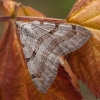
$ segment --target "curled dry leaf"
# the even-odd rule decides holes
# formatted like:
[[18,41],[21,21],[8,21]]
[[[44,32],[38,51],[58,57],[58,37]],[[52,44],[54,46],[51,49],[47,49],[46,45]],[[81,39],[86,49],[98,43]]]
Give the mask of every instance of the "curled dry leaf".
[[[61,65],[59,68],[57,77],[52,85],[48,91],[44,96],[46,99],[47,100],[47,99],[50,100],[51,100],[51,98],[48,98],[49,95],[52,96],[52,99],[53,100],[83,100],[82,96],[80,94],[75,88],[72,84],[71,81],[71,79],[68,74]],[[56,96],[56,99],[55,98]]]
[[0,10],[2,11],[2,15],[6,15],[10,16],[13,15],[15,7],[16,4],[17,6],[17,3],[13,1],[9,0],[1,0],[0,3]]
[[[2,15],[6,15],[6,16],[14,16],[15,18],[16,16],[25,16],[26,15],[27,16],[45,17],[42,13],[38,12],[38,11],[30,7],[22,5],[21,3],[17,3],[18,2],[10,1],[10,0],[2,0],[2,1],[0,1],[0,9],[2,11]],[[16,10],[17,10],[17,11]],[[14,15],[15,15],[15,16]]]
[[85,82],[88,87],[91,91],[96,97],[100,97],[100,34],[99,36],[100,32],[100,0],[79,0],[74,6],[66,20],[70,23],[79,24],[85,27],[90,30],[93,34],[92,38],[82,47],[78,50],[70,54],[66,57],[69,63],[71,68],[73,71],[78,77],[80,79],[84,82]]
[[[25,6],[20,3],[15,2],[10,0],[1,0],[0,3],[0,11],[2,12],[0,16],[12,16],[12,18],[14,18],[18,16],[34,16],[41,17],[39,16],[44,17],[45,17],[43,14],[30,7]],[[4,29],[8,27],[8,23],[9,22],[5,21],[2,23],[4,27]],[[0,34],[2,34],[1,32]]]

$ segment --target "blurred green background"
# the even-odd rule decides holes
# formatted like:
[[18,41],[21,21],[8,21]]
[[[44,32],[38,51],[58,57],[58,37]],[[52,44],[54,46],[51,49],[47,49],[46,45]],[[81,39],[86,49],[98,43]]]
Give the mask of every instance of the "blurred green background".
[[30,6],[37,10],[41,12],[47,17],[56,18],[60,18],[65,19],[69,12],[72,6],[76,0],[15,0],[22,3],[27,6]]
[[[56,18],[65,19],[70,11],[72,7],[76,0],[16,0],[14,1],[20,2],[24,5],[33,7],[35,9],[41,12],[47,17],[52,18]],[[80,88],[81,92],[84,98],[84,100],[100,100],[100,99],[96,99],[96,97],[95,97],[91,94],[89,89],[87,88],[85,84],[84,84],[80,81],[79,80]]]

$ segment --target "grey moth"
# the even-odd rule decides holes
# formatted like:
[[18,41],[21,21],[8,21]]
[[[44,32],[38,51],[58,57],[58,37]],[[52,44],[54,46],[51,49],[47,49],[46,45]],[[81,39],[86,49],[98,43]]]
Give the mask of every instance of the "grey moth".
[[73,52],[83,46],[89,39],[92,35],[92,34],[90,31],[83,27],[78,25],[76,25],[64,23],[46,20],[47,21],[33,20],[35,21],[28,22],[24,22],[16,21],[15,23],[20,32],[20,40],[22,44],[23,51],[26,59],[29,71],[32,78],[32,80],[36,86],[38,90],[42,92],[42,93],[46,93],[46,92],[50,86],[53,82],[57,75],[59,63],[59,56],[63,55],[67,55],[69,53]]

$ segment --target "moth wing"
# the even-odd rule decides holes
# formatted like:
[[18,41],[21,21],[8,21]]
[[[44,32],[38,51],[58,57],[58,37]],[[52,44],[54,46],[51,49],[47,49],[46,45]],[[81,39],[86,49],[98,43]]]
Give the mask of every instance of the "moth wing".
[[[41,25],[40,23],[36,24],[32,23],[24,23],[24,24],[19,22],[19,28],[21,32],[20,38],[22,43],[24,43],[24,46],[27,48],[23,48],[23,51],[27,51],[27,53],[24,52],[26,58],[28,58],[28,63],[27,61],[29,71],[36,86],[41,92],[45,93],[49,87],[53,82],[57,74],[59,63],[59,56],[61,55],[65,55],[78,49],[84,45],[88,40],[91,36],[91,32],[88,30],[80,26],[77,26],[69,24],[60,24],[48,23],[46,22]],[[33,53],[32,51],[33,49]]]
[[36,55],[33,61],[32,59],[30,62],[28,62],[29,67],[32,63],[32,66],[34,67],[29,68],[30,73],[32,77],[32,79],[34,83],[40,92],[41,90],[42,93],[46,93],[48,89],[53,82],[56,77],[58,71],[59,61],[57,56],[53,54],[48,55],[50,56],[38,55]]
[[[28,68],[30,73],[32,77],[32,79],[34,83],[38,89],[39,90],[43,93],[45,93],[50,86],[53,82],[57,74],[58,68],[59,63],[58,56],[54,54],[49,51],[48,51],[47,47],[48,49],[48,43],[44,42],[45,39],[49,37],[52,33],[48,33],[53,30],[55,26],[56,25],[52,24],[45,23],[45,25],[41,25],[40,27],[39,23],[33,24],[35,23],[26,23],[18,22],[15,24],[17,24],[20,31],[20,39],[23,46],[24,44],[23,48],[24,54],[27,61]],[[36,53],[36,54],[33,53],[37,52]],[[30,28],[31,26],[31,30]]]
[[[69,53],[73,52],[83,46],[88,40],[92,35],[92,33],[90,31],[83,27],[69,24],[61,24],[58,26],[58,30],[56,32],[51,35],[54,35],[50,37],[57,37],[53,40],[52,40],[51,44],[48,46],[48,50],[53,51],[51,52],[59,56],[62,55],[67,55]],[[48,41],[48,40],[49,39],[45,40]]]

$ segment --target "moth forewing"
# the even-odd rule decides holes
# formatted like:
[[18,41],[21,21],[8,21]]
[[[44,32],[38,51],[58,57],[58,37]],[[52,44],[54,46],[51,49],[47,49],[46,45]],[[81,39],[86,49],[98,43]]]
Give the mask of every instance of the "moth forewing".
[[65,55],[78,49],[84,45],[92,35],[92,33],[84,27],[75,25],[62,23],[59,20],[59,23],[53,21],[48,19],[48,20],[42,22],[37,20],[36,21],[28,22],[16,22],[16,24],[18,28],[20,31],[20,39],[23,45],[24,45],[23,50],[26,60],[27,58],[27,63],[30,74],[32,77],[32,79],[38,90],[39,90],[43,93],[47,93],[46,92],[50,86],[54,81],[54,80],[56,77],[58,70],[59,63],[59,59],[60,55]]

